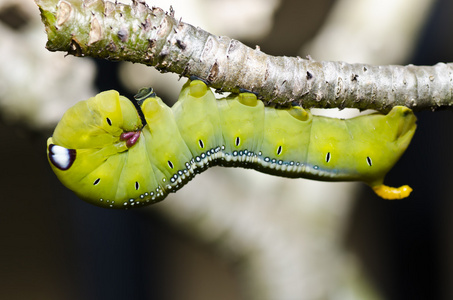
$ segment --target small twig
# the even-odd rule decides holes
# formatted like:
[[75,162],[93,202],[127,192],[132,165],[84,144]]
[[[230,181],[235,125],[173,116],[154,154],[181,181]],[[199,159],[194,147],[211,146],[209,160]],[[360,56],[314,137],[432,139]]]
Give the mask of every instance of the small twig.
[[415,110],[438,109],[446,109],[452,106],[453,72],[453,64],[440,63],[434,66],[375,66],[363,64],[349,64],[341,62],[322,62],[296,57],[277,57],[265,54],[259,48],[251,49],[238,41],[224,36],[215,36],[201,29],[174,19],[174,11],[169,14],[158,8],[150,8],[143,1],[133,0],[132,5],[117,4],[108,1],[96,0],[83,1],[77,0],[35,0],[39,7],[48,37],[47,48],[51,51],[63,51],[76,56],[90,56],[104,59],[129,61],[153,66],[162,72],[173,72],[187,77],[194,75],[204,79],[213,87],[221,91],[236,92],[243,88],[257,93],[262,100],[282,104],[297,101],[305,107],[338,108],[352,107],[362,109],[373,109],[385,112],[395,105],[403,105]]

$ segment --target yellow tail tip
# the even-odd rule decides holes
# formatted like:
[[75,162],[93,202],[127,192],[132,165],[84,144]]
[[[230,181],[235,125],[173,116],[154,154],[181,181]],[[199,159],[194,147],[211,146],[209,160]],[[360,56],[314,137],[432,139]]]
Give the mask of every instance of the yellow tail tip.
[[397,188],[391,187],[384,185],[380,185],[372,187],[375,193],[382,198],[388,200],[401,199],[405,198],[409,196],[413,189],[407,185],[403,185],[403,186]]

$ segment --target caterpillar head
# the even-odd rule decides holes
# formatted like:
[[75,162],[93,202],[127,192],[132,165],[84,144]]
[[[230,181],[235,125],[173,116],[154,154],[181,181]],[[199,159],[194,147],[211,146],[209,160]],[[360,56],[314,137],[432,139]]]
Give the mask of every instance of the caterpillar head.
[[[111,90],[99,94],[87,100],[79,102],[65,113],[55,129],[53,136],[47,140],[47,154],[50,165],[59,179],[65,186],[74,191],[83,198],[83,192],[86,188],[81,182],[90,172],[119,153],[125,152],[138,141],[143,126],[139,115],[133,103],[126,98],[121,96],[115,91]],[[102,177],[104,181],[108,181],[114,172],[111,170]],[[98,182],[94,181],[87,183],[94,187]]]
[[80,101],[66,112],[58,124],[53,134],[53,143],[69,149],[101,148],[107,145],[118,142],[122,133],[141,130],[142,126],[141,120],[135,107],[129,99],[119,95],[117,91],[111,90],[100,93],[94,97],[84,101]]

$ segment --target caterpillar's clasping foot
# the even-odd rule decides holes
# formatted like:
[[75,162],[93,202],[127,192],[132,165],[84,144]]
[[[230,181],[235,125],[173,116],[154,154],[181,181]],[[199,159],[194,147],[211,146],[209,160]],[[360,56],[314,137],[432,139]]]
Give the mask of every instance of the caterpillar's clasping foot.
[[377,186],[372,187],[375,193],[379,196],[384,199],[390,200],[401,199],[405,198],[409,196],[413,189],[407,185],[404,185],[400,187],[396,188],[387,186],[382,184]]

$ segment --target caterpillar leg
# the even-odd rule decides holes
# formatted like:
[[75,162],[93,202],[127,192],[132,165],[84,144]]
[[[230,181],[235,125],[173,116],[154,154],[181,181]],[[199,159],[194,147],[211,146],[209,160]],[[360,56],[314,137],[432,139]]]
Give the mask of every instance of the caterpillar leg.
[[384,199],[391,200],[397,199],[401,199],[405,198],[409,196],[413,189],[407,185],[403,185],[403,186],[397,188],[391,187],[381,184],[373,187],[372,188],[377,195]]

